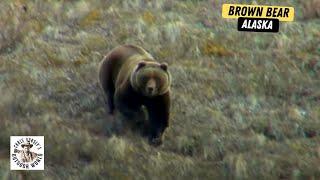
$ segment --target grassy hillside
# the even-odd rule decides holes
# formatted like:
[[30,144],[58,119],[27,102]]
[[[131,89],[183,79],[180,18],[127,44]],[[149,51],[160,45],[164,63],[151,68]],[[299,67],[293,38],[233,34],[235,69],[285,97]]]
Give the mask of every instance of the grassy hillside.
[[[123,1],[111,0],[107,1],[99,0],[86,1],[66,0],[1,0],[0,6],[0,179],[20,179],[24,177],[32,179],[194,179],[320,179],[320,22],[318,9],[320,2],[315,0],[313,4],[303,5],[296,1],[260,0],[258,4],[290,5],[296,7],[296,18],[294,22],[280,24],[280,33],[246,33],[236,31],[236,20],[221,19],[221,1],[215,0],[159,0],[155,1],[143,0]],[[108,51],[117,46],[126,43],[136,44],[145,48],[160,61],[167,62],[173,78],[172,92],[173,97],[170,128],[166,131],[164,144],[157,148],[148,145],[147,140],[130,131],[120,137],[113,133],[113,118],[107,115],[97,77],[99,62]],[[9,171],[9,135],[45,135],[45,171],[31,172]],[[252,2],[243,0],[230,2]]]

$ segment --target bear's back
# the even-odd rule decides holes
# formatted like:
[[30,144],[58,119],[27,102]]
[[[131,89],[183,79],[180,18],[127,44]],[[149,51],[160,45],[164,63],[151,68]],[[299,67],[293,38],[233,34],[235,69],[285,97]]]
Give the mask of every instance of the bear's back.
[[116,62],[120,64],[119,65],[120,69],[116,72],[115,71],[114,77],[116,77],[115,82],[115,84],[117,84],[127,80],[129,80],[130,76],[131,73],[139,62],[143,60],[144,61],[155,61],[153,57],[147,52],[142,48],[134,45],[125,45],[119,48],[122,48],[120,49],[122,56],[120,62]]
[[138,46],[137,46],[129,44],[125,45],[119,46],[110,51],[105,57],[102,61],[100,65],[99,77],[102,85],[103,85],[107,82],[112,82],[112,84],[116,84],[117,81],[122,81],[127,78],[130,73],[134,68],[137,63],[141,60],[154,61],[154,58],[147,52],[142,48]]

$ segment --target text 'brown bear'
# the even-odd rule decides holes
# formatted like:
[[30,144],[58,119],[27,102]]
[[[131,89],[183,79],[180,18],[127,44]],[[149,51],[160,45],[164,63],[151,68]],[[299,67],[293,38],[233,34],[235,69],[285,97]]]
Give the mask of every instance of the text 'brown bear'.
[[132,119],[139,113],[143,112],[142,105],[146,108],[148,120],[147,132],[148,132],[149,143],[157,146],[158,145],[162,144],[162,136],[169,123],[170,101],[170,92],[171,76],[168,70],[168,65],[165,63],[160,63],[154,60],[154,58],[142,48],[134,45],[123,45],[114,49],[105,56],[100,65],[99,76],[100,83],[106,95],[110,114],[113,114],[114,110],[116,109],[128,119]]

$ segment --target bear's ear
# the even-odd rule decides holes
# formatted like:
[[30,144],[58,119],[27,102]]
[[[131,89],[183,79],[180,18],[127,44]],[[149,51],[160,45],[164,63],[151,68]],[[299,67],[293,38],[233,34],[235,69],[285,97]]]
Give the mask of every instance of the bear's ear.
[[147,65],[146,64],[146,63],[142,61],[138,63],[136,71],[137,70],[138,70]]
[[160,68],[164,70],[165,71],[167,71],[168,67],[168,64],[166,63],[161,63],[160,66]]

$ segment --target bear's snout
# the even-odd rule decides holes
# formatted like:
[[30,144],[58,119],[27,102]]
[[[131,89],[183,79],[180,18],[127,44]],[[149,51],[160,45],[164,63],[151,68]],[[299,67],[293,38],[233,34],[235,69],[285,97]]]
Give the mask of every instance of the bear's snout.
[[155,94],[156,84],[156,83],[154,79],[150,79],[147,83],[146,87],[146,91],[148,95],[152,95],[151,96]]
[[151,93],[155,90],[154,89],[153,87],[147,87],[147,90],[149,94],[153,94]]

